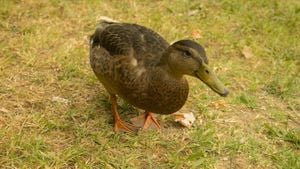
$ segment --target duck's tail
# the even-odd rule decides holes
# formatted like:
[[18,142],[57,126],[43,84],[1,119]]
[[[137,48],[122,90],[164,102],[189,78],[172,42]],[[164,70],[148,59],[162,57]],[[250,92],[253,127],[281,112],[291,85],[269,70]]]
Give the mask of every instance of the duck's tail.
[[96,30],[94,34],[90,36],[90,46],[92,47],[96,46],[99,42],[99,38],[102,31],[108,26],[112,24],[121,23],[118,21],[105,16],[101,16],[99,19],[99,21],[96,27]]
[[99,23],[98,23],[96,28],[98,29],[98,28],[102,29],[109,25],[117,23],[121,23],[120,22],[111,18],[105,16],[101,16],[99,20]]

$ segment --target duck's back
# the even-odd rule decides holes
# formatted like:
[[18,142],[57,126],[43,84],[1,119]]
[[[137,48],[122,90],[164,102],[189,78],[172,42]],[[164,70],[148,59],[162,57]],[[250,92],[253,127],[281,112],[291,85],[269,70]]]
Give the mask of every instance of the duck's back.
[[162,55],[165,50],[169,45],[167,41],[163,39],[160,35],[153,31],[145,27],[139,25],[126,23],[109,23],[96,31],[93,38],[93,42],[92,46],[99,45],[107,50],[111,56],[125,56],[134,57],[140,65],[141,63],[146,67],[155,65],[159,62]]

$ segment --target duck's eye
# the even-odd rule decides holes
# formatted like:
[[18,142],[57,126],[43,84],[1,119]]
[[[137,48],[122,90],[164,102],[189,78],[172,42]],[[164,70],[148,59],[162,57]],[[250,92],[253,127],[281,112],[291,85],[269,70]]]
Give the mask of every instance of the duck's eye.
[[193,55],[188,51],[184,51],[183,53],[184,57],[191,57]]

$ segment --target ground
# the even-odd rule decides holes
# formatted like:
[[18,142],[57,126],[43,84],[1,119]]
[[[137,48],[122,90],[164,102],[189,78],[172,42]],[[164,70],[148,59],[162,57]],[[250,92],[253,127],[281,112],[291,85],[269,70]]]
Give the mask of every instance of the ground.
[[[300,2],[296,0],[276,0],[262,1],[258,0],[182,1],[140,1],[94,0],[87,1],[77,0],[0,0],[0,164],[1,168],[186,168],[242,169],[247,168],[259,169],[274,168],[285,169],[300,168],[300,79],[299,75],[300,65]],[[189,99],[181,112],[193,112],[197,118],[192,128],[184,128],[174,122],[173,116],[159,116],[160,120],[164,123],[164,129],[160,132],[142,132],[137,135],[113,133],[113,123],[108,96],[103,87],[93,74],[89,64],[89,37],[93,32],[100,16],[107,16],[121,21],[142,24],[158,32],[170,42],[185,38],[193,39],[202,44],[206,49],[210,64],[231,92],[228,98],[220,97],[195,78],[188,78],[190,85]],[[123,101],[119,100],[121,116],[125,119],[138,115],[139,111]]]

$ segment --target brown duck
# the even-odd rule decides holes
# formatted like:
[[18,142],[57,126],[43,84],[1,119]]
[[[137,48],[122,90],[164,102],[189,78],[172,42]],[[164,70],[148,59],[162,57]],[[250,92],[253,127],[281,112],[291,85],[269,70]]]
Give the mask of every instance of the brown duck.
[[164,114],[171,114],[179,110],[185,103],[188,95],[189,89],[188,83],[184,75],[196,77],[206,84],[214,91],[222,96],[227,96],[229,92],[218,79],[212,70],[208,65],[208,60],[206,56],[204,48],[196,42],[189,40],[181,40],[176,42],[171,45],[163,38],[151,29],[135,24],[114,22],[109,20],[102,20],[98,26],[95,32],[91,37],[90,46],[90,62],[93,70],[97,77],[110,95],[115,124],[114,127],[115,131],[135,131],[137,127],[120,119],[117,109],[117,95],[129,103],[138,108],[145,110],[145,114],[137,118],[143,122],[142,128],[147,129],[150,125],[160,129],[160,125],[151,113]]

